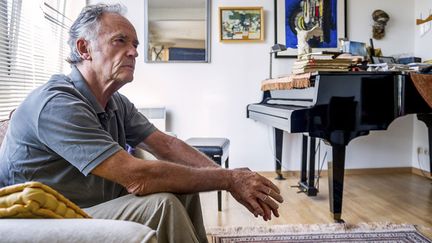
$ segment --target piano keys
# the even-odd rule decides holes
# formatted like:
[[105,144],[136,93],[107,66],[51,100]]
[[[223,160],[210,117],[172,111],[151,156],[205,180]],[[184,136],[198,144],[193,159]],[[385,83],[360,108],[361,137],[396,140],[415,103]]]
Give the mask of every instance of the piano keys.
[[[339,73],[321,72],[311,76],[309,88],[284,90],[264,91],[263,99],[260,103],[247,105],[247,117],[256,121],[272,126],[275,131],[275,144],[276,160],[282,161],[282,137],[283,131],[291,133],[303,133],[313,138],[322,138],[331,145],[333,154],[332,162],[329,166],[329,192],[330,210],[335,221],[341,221],[345,162],[345,150],[350,141],[360,136],[365,136],[372,130],[385,130],[395,118],[409,114],[417,114],[418,119],[422,121],[427,125],[429,134],[432,134],[432,110],[418,92],[409,76],[399,72],[349,72]],[[276,161],[276,171],[278,178],[282,178],[281,167]],[[316,194],[310,184],[311,195]],[[302,163],[306,163],[306,159],[302,158]],[[432,142],[429,140],[431,152]],[[303,145],[307,144],[303,139]]]

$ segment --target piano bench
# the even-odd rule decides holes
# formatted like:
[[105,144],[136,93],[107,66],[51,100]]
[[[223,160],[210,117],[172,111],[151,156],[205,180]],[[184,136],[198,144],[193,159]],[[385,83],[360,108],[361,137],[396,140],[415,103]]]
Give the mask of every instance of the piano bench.
[[[198,137],[194,137],[186,140],[185,142],[198,150],[203,153],[210,158],[216,163],[221,166],[224,161],[225,168],[229,168],[229,147],[230,141],[226,138],[210,138]],[[221,191],[218,191],[218,211],[221,211],[222,208],[221,203]]]

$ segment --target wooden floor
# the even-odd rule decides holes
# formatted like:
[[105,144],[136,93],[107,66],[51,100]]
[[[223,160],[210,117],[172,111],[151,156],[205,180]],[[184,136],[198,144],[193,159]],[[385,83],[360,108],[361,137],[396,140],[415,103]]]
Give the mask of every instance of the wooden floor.
[[[345,179],[342,218],[346,223],[379,222],[406,223],[418,225],[422,232],[432,239],[432,180],[410,173],[402,173],[400,174],[356,175],[346,175]],[[256,218],[235,200],[232,196],[225,192],[222,193],[222,212],[217,212],[217,196],[216,192],[201,193],[205,227],[222,226],[246,226],[292,224],[322,224],[334,222],[329,212],[328,187],[327,177],[321,177],[319,187],[319,194],[315,197],[309,197],[302,193],[298,193],[296,188],[290,187],[297,184],[298,178],[292,176],[283,181],[273,180],[274,174],[265,173],[264,175],[273,181],[281,190],[284,201],[280,208],[281,217],[265,222],[260,218]]]

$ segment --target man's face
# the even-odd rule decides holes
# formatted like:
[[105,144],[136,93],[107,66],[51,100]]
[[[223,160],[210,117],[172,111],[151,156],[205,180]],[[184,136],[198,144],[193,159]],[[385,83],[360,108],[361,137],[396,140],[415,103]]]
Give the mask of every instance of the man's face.
[[98,78],[105,81],[108,80],[113,80],[124,84],[133,80],[133,76],[135,65],[135,59],[138,55],[137,50],[138,42],[136,32],[131,23],[125,18],[120,15],[113,13],[104,13],[101,17],[100,28],[97,38],[90,43],[91,48],[92,68],[95,72]]

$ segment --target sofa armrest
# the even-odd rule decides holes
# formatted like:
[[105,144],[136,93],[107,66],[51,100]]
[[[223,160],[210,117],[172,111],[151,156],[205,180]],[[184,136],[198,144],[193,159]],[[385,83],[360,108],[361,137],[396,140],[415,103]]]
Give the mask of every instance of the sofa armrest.
[[0,219],[0,233],[2,242],[78,242],[83,243],[106,242],[131,242],[150,243],[157,242],[156,237],[156,232],[144,225],[129,221],[97,219]]

